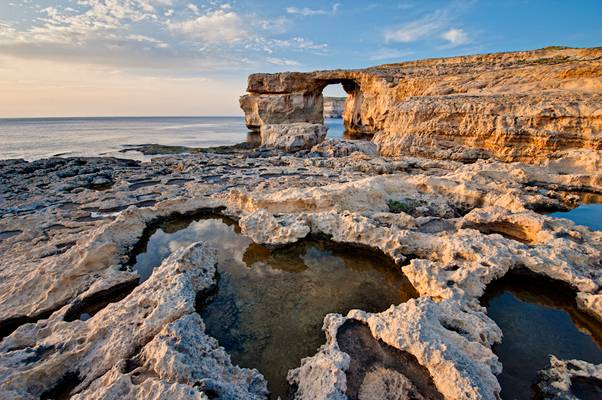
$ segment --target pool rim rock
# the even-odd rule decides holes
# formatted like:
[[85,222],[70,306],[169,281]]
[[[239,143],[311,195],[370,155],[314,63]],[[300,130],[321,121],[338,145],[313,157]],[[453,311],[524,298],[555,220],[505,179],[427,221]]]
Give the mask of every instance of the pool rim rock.
[[[599,271],[600,233],[531,211],[531,204],[557,204],[527,183],[536,180],[561,184],[596,184],[595,175],[576,175],[570,160],[550,166],[532,166],[489,161],[470,164],[412,158],[388,160],[362,153],[341,157],[272,156],[261,158],[216,155],[176,156],[146,165],[153,172],[177,165],[177,176],[194,177],[216,167],[211,163],[229,163],[236,167],[221,170],[223,182],[153,188],[168,193],[149,208],[130,207],[115,217],[104,217],[97,222],[74,223],[67,219],[79,215],[80,209],[64,210],[50,205],[43,212],[29,213],[29,204],[11,203],[16,215],[0,220],[3,231],[30,224],[21,234],[0,242],[0,247],[22,264],[23,243],[34,243],[38,231],[50,241],[31,247],[33,260],[41,265],[29,275],[40,280],[41,272],[47,273],[48,286],[28,287],[26,278],[18,281],[28,297],[16,297],[2,304],[2,315],[30,315],[51,305],[61,308],[49,318],[23,325],[0,343],[0,392],[10,385],[38,385],[51,389],[51,381],[19,382],[15,369],[6,368],[8,361],[20,357],[18,367],[28,371],[48,367],[64,369],[51,344],[64,344],[73,333],[72,328],[98,324],[107,308],[88,321],[64,322],[65,304],[80,300],[134,277],[122,268],[129,248],[137,241],[146,224],[155,217],[207,207],[227,206],[225,213],[239,219],[242,231],[266,244],[280,246],[311,234],[325,235],[340,243],[356,243],[377,248],[395,259],[422,297],[375,314],[356,312],[346,316],[328,315],[325,320],[327,332],[332,333],[337,321],[352,319],[367,322],[373,336],[392,346],[412,353],[430,372],[439,390],[448,398],[495,398],[498,391],[495,375],[501,367],[489,348],[502,334],[476,301],[489,282],[522,264],[537,273],[569,282],[579,291],[579,307],[595,315],[602,309]],[[105,362],[110,368],[88,388],[109,391],[121,385],[144,395],[151,389],[178,397],[201,391],[240,390],[229,386],[227,378],[200,381],[168,380],[169,386],[147,376],[149,365],[144,363],[135,380],[123,364],[133,357],[154,363],[151,370],[172,380],[174,376],[164,359],[157,359],[148,347],[142,354],[136,346],[118,361],[108,359],[111,353],[94,352],[92,365]],[[291,377],[299,387],[298,397],[323,397],[342,388],[345,358],[330,342],[320,352],[306,359]],[[193,362],[171,345],[184,338],[196,340],[195,331],[188,328],[200,320],[192,315],[166,325],[151,339],[153,348],[169,348],[170,357]],[[495,234],[484,234],[463,224],[508,220],[526,226],[540,226],[535,243],[529,245]],[[66,201],[104,208],[128,204],[123,191],[132,172],[126,172],[104,196],[114,199],[92,203],[87,190],[58,196],[57,205]],[[389,213],[386,203],[389,199],[425,199],[433,208],[409,213]],[[93,336],[63,347],[69,357],[99,341]],[[59,254],[35,253],[41,247],[70,242],[78,235],[76,244]],[[446,228],[421,231],[420,227],[447,214]],[[473,210],[463,216],[452,214],[452,204],[467,201]],[[442,361],[449,369],[458,379],[446,380],[434,361]],[[103,333],[117,335],[111,344],[118,347],[124,339],[107,323]],[[143,318],[124,317],[124,324],[149,323],[153,313]],[[320,380],[307,373],[317,361],[325,380]],[[48,230],[56,221],[75,231]],[[210,352],[223,362],[226,355],[211,347],[207,338]],[[265,171],[282,175],[277,179],[260,178]],[[195,296],[186,297],[186,307],[194,310]],[[123,306],[133,299],[130,295],[117,304]],[[168,292],[177,298],[184,292]],[[138,304],[148,305],[149,298]],[[278,185],[286,181],[288,188]]]
[[[241,236],[240,227],[236,219],[228,215],[224,207],[218,207],[211,209],[204,208],[200,210],[183,213],[175,213],[151,220],[147,225],[139,239],[129,253],[127,264],[134,272],[138,256],[148,250],[148,245],[153,236],[160,228],[163,233],[174,234],[182,230],[189,229],[193,224],[207,220],[218,220],[229,226],[233,226],[234,231]],[[270,253],[293,249],[297,247],[316,246],[320,248],[325,247],[325,251],[331,251],[334,247],[339,252],[350,250],[354,252],[359,252],[366,257],[370,256],[377,257],[384,265],[380,265],[377,269],[391,269],[391,273],[397,273],[401,278],[403,291],[408,299],[417,297],[418,294],[404,275],[399,263],[389,255],[383,253],[380,249],[360,244],[350,243],[337,243],[325,235],[309,233],[306,237],[301,238],[294,242],[276,245],[265,245],[257,244],[250,239],[250,246],[260,246]],[[198,314],[203,318],[203,311],[212,301],[219,289],[220,275],[218,262],[215,275],[215,284],[206,290],[197,293],[195,307]],[[177,229],[164,231],[165,225],[173,222],[177,223]],[[316,349],[314,348],[307,356],[313,355]],[[321,321],[328,314],[321,315]],[[395,303],[385,307],[393,306],[399,304]],[[139,284],[143,283],[145,279],[141,279]],[[244,368],[254,368],[248,365]],[[149,276],[155,273],[151,272]]]

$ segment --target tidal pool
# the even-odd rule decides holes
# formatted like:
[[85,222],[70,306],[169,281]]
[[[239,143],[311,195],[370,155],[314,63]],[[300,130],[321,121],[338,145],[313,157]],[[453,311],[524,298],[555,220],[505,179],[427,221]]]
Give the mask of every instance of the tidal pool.
[[587,226],[593,230],[602,230],[602,195],[584,193],[579,194],[580,200],[579,204],[577,207],[567,211],[554,212],[548,215],[555,217],[568,219],[579,225]]
[[550,216],[569,219],[579,225],[583,225],[595,230],[602,230],[602,204],[583,204],[571,210],[564,212],[555,212],[550,214]]
[[240,234],[236,224],[224,218],[205,216],[195,218],[180,218],[167,221],[146,233],[133,266],[145,280],[159,263],[176,249],[197,241],[205,241],[218,249],[218,289],[199,310],[205,322],[207,333],[216,338],[231,356],[234,363],[243,367],[256,368],[266,377],[273,398],[286,398],[288,387],[286,377],[288,370],[298,367],[302,358],[313,355],[325,339],[321,329],[324,316],[331,312],[345,313],[356,308],[372,312],[383,311],[393,304],[399,304],[417,295],[414,289],[391,259],[374,251],[335,244],[329,241],[305,240],[286,248],[274,250],[254,243],[248,238]]
[[561,359],[579,359],[594,363],[602,363],[602,326],[591,317],[577,309],[574,292],[562,284],[529,274],[511,273],[503,278],[490,284],[482,300],[483,305],[487,307],[489,316],[501,327],[504,336],[501,344],[494,346],[494,350],[503,365],[503,372],[498,377],[502,390],[502,399],[533,399],[537,396],[536,384],[538,371],[548,366],[550,353]]

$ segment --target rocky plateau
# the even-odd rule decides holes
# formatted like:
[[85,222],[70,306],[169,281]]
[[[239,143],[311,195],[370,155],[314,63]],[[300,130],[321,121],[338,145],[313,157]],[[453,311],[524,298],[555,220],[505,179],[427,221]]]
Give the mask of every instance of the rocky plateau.
[[[207,334],[198,307],[218,284],[216,249],[200,241],[173,252],[143,282],[127,262],[148,227],[170,216],[209,212],[234,218],[242,234],[271,248],[282,248],[311,236],[369,248],[389,256],[414,287],[417,297],[374,314],[358,309],[324,315],[325,344],[287,373],[291,399],[504,399],[497,377],[504,367],[493,350],[504,334],[479,301],[488,285],[512,271],[527,271],[540,279],[559,281],[574,290],[576,306],[592,320],[602,323],[602,233],[543,212],[575,207],[579,192],[602,194],[602,49],[545,49],[536,51],[435,59],[374,67],[364,70],[250,75],[247,94],[240,99],[248,127],[260,133],[262,146],[159,156],[145,162],[111,158],[54,158],[32,161],[0,159],[0,399],[70,398],[75,399],[268,399],[268,383],[258,370],[236,366],[217,340]],[[579,360],[563,360],[551,355],[549,367],[541,371],[538,386],[543,399],[575,399],[583,387],[598,389],[602,378],[602,366]],[[322,88],[340,82],[348,93],[343,116],[348,131],[371,135],[371,141],[324,138]],[[392,361],[375,369],[363,366],[372,352]]]

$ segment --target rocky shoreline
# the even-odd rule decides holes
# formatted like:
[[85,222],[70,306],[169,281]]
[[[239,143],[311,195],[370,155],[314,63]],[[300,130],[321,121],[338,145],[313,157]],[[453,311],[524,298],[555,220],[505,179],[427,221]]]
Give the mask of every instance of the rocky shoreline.
[[[170,154],[143,162],[111,158],[54,158],[34,161],[0,160],[0,398],[122,399],[127,398],[193,399],[268,399],[268,384],[260,371],[235,365],[226,350],[208,334],[199,310],[220,284],[218,252],[203,240],[175,249],[144,280],[131,262],[152,227],[169,218],[207,213],[232,218],[241,235],[268,249],[282,249],[315,236],[335,244],[359,246],[389,257],[413,287],[413,298],[377,313],[354,308],[344,315],[333,313],[323,315],[324,344],[287,373],[290,399],[497,399],[504,396],[498,378],[504,367],[494,351],[505,335],[480,301],[491,284],[514,272],[528,273],[535,279],[569,287],[574,294],[574,308],[593,324],[602,326],[602,233],[545,213],[577,206],[581,193],[602,194],[602,162],[600,130],[600,49],[549,49],[540,51],[465,57],[384,66],[360,71],[327,71],[250,76],[249,93],[240,99],[250,128],[259,132],[261,143],[210,149],[190,149],[145,145],[137,150],[150,154]],[[602,366],[581,360],[562,359],[551,354],[548,366],[539,372],[538,391],[544,398],[575,399],[583,392],[600,390]],[[325,85],[337,81],[349,92],[344,115],[346,127],[373,135],[372,141],[325,139],[321,91]],[[531,95],[502,94],[520,87]],[[436,119],[426,104],[440,106]],[[447,136],[429,126],[446,126]]]
[[[236,218],[243,233],[257,242],[279,247],[311,235],[323,235],[334,241],[373,247],[393,258],[417,290],[419,297],[374,315],[358,310],[342,315],[325,315],[326,345],[288,374],[297,398],[345,398],[349,357],[338,346],[337,332],[348,320],[366,324],[375,339],[411,355],[427,370],[442,398],[497,398],[501,389],[495,377],[503,368],[490,348],[502,339],[502,332],[477,301],[489,283],[520,267],[568,284],[577,292],[578,308],[601,320],[602,234],[563,220],[537,214],[537,210],[566,208],[571,199],[561,191],[583,188],[602,194],[601,177],[597,159],[584,169],[584,154],[579,152],[543,166],[485,160],[470,164],[411,157],[389,159],[359,151],[323,156],[317,151],[293,154],[259,149],[227,154],[207,153],[161,157],[145,163],[103,158],[50,159],[33,162],[2,161],[1,274],[0,317],[4,338],[0,344],[0,389],[7,398],[35,398],[63,384],[65,377],[77,377],[71,392],[78,398],[119,398],[124,393],[134,396],[158,395],[173,398],[201,398],[212,393],[225,398],[266,398],[266,383],[258,372],[233,366],[224,350],[203,332],[200,317],[194,310],[198,295],[214,284],[215,260],[212,250],[200,243],[171,255],[150,277],[121,300],[106,306],[86,321],[66,321],[65,315],[82,303],[91,303],[139,278],[125,265],[129,254],[150,222],[167,216],[209,210]],[[553,360],[554,380],[574,373]],[[391,200],[405,204],[403,211],[392,207]],[[340,141],[326,142],[319,146],[342,146]],[[419,390],[410,382],[403,390]]]

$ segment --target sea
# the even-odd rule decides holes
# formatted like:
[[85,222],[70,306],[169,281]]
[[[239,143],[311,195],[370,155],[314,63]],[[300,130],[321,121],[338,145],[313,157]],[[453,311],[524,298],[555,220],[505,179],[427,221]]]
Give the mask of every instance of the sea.
[[[236,144],[247,140],[249,132],[244,123],[244,117],[90,117],[88,118],[20,118],[0,119],[0,159],[24,159],[28,161],[55,156],[65,157],[74,156],[105,156],[145,160],[149,158],[138,152],[127,149],[142,144],[155,144],[194,147],[207,147]],[[341,137],[343,133],[343,124],[341,119],[326,119],[325,123],[329,128],[328,137]]]

